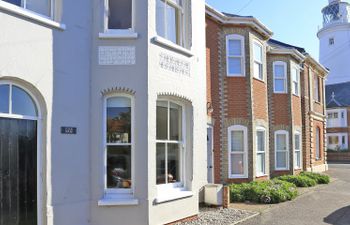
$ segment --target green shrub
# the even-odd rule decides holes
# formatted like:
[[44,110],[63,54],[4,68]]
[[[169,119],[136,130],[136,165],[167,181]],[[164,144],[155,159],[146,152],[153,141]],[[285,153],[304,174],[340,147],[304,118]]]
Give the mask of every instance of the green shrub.
[[258,203],[262,203],[269,204],[282,202],[294,199],[298,194],[297,190],[295,185],[284,181],[278,180],[268,180],[270,181],[255,182],[239,184],[234,184],[230,185],[230,190],[231,202],[240,202],[249,201]]
[[286,175],[278,177],[274,178],[280,180],[295,184],[298,187],[311,187],[316,185],[318,183],[315,180],[310,178],[306,176],[287,175]]
[[303,172],[299,175],[301,176],[305,176],[310,178],[316,181],[318,185],[319,184],[328,184],[330,181],[330,177],[328,175],[316,173],[308,172]]

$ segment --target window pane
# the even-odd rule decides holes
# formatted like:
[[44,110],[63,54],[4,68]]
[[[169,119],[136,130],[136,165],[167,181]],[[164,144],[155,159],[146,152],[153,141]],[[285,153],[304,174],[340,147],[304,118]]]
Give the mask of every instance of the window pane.
[[297,82],[293,82],[293,94],[298,95],[299,93],[298,83]]
[[285,81],[281,79],[275,79],[275,91],[278,92],[285,92]]
[[181,140],[181,133],[182,115],[182,107],[176,104],[172,103],[170,103],[170,140]]
[[254,77],[261,79],[263,79],[262,72],[262,65],[256,62],[254,62]]
[[298,151],[296,152],[295,153],[295,167],[300,168],[301,168],[301,153],[302,152]]
[[31,116],[36,117],[37,115],[36,107],[34,102],[32,98],[22,89],[18,87],[14,86],[12,86],[12,113],[15,114]]
[[265,174],[265,154],[263,153],[258,153],[257,156],[257,166],[256,164],[257,169],[257,173],[258,175],[262,175]]
[[276,157],[277,163],[277,167],[280,168],[287,168],[287,153],[285,152],[276,152],[277,159]]
[[9,85],[0,85],[0,113],[9,113]]
[[131,182],[131,146],[108,146],[107,149],[107,188],[131,188],[132,183]]
[[107,143],[131,143],[131,100],[126,97],[115,97],[107,99],[107,103]]
[[244,154],[231,154],[231,173],[234,175],[240,175],[244,174]]
[[108,28],[110,29],[128,29],[132,27],[132,0],[109,0],[109,7]]
[[300,135],[295,135],[295,148],[296,150],[300,150]]
[[178,16],[177,11],[173,6],[167,5],[166,6],[166,32],[167,30],[166,38],[174,43],[178,43],[177,36],[178,24],[177,26]]
[[168,144],[168,183],[171,183],[180,182],[180,157],[179,144]]
[[234,152],[243,152],[244,150],[244,132],[242,131],[232,131],[231,134],[231,151]]
[[254,60],[260,62],[262,62],[262,47],[259,45],[255,43],[254,44]]
[[21,0],[3,0],[3,1],[19,6],[21,6]]
[[241,40],[229,40],[228,43],[229,47],[228,45],[228,55],[231,56],[240,56],[242,55],[241,48]]
[[235,58],[229,57],[228,60],[228,64],[229,74],[242,74],[242,71],[241,66],[242,68],[241,62],[241,58]]
[[286,147],[286,135],[284,134],[277,134],[276,137],[276,145],[277,151],[283,151],[287,150]]
[[162,37],[166,38],[165,31],[165,13],[164,15],[165,9],[165,3],[161,0],[157,0],[156,5],[156,24],[157,34]]
[[275,65],[274,68],[274,76],[277,77],[284,78],[285,76],[285,70],[283,65]]
[[265,150],[265,132],[263,131],[257,131],[257,151],[262,152],[266,151]]
[[44,15],[48,17],[50,17],[50,0],[26,0],[26,8],[40,14]]
[[166,171],[165,171],[166,169],[165,164],[166,166],[165,151],[165,144],[163,143],[157,143],[156,148],[156,183],[159,184],[165,184],[166,182],[166,177],[165,175]]
[[345,136],[342,136],[342,145],[345,145]]
[[157,101],[156,124],[156,138],[159,140],[167,140],[168,138],[168,102],[164,101]]

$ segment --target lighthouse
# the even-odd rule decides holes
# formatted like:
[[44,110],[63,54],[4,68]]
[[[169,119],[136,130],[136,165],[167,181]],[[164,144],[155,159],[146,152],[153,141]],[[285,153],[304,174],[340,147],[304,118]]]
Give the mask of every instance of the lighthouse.
[[341,0],[329,0],[329,4],[322,9],[323,19],[323,25],[317,34],[320,42],[320,57],[319,59],[322,64],[330,70],[326,83],[329,84],[334,84],[346,82],[350,81],[350,5],[348,2]]

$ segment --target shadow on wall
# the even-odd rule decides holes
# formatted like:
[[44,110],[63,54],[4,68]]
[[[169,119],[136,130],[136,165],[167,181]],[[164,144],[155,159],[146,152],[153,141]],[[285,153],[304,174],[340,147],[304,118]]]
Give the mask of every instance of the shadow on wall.
[[324,217],[324,222],[329,224],[336,225],[349,225],[350,223],[350,205],[345,207],[344,207],[337,210],[332,213],[325,218]]

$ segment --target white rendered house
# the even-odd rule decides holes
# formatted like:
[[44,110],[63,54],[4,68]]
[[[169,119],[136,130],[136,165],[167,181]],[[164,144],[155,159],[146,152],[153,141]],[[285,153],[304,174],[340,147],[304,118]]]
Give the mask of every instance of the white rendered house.
[[[206,119],[205,33],[205,4],[203,0],[149,0],[145,1],[105,0],[70,1],[66,0],[0,0],[0,130],[1,138],[0,157],[2,196],[7,196],[1,207],[0,213],[4,225],[26,224],[31,225],[96,225],[109,224],[124,225],[149,224],[153,225],[169,223],[198,214],[199,192],[207,182],[206,157]],[[19,193],[30,193],[26,196],[10,194],[11,187],[16,187]],[[17,208],[10,206],[10,202],[17,202]]]
[[329,4],[322,10],[323,18],[323,27],[319,31],[317,35],[320,41],[320,63],[327,67],[330,71],[329,75],[327,79],[327,84],[333,84],[345,82],[350,81],[350,66],[349,62],[350,54],[350,41],[349,37],[350,33],[350,4],[348,1],[340,0],[329,0]]

